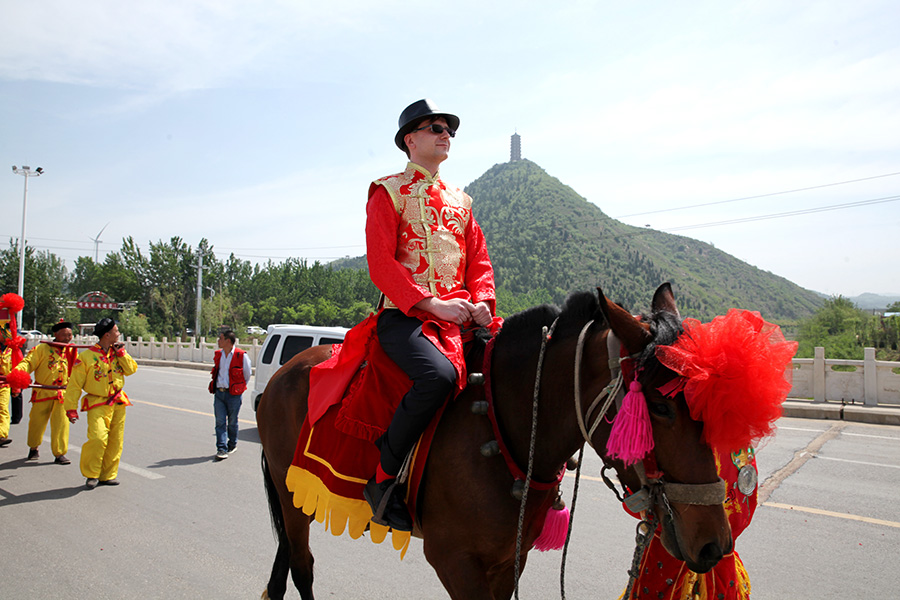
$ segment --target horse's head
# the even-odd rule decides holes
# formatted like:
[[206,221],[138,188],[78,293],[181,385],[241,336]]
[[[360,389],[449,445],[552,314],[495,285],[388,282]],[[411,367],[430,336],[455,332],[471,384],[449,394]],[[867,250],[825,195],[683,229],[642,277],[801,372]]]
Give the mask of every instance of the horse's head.
[[[631,401],[645,403],[652,435],[652,449],[633,455],[641,457],[614,461],[621,481],[631,490],[647,496],[645,503],[662,526],[661,541],[672,556],[685,562],[692,571],[703,573],[708,571],[733,549],[732,533],[724,506],[725,487],[718,474],[714,453],[704,438],[704,424],[692,417],[683,392],[664,394],[659,391],[679,375],[661,364],[656,355],[656,347],[674,343],[683,332],[671,287],[666,283],[655,292],[651,315],[642,319],[633,317],[629,312],[609,301],[600,293],[600,305],[612,332],[621,343],[623,354],[634,358],[622,362],[625,389],[637,394]],[[597,449],[606,447],[608,439],[596,439]],[[620,412],[629,409],[627,397]],[[610,433],[598,433],[598,437],[606,438]]]

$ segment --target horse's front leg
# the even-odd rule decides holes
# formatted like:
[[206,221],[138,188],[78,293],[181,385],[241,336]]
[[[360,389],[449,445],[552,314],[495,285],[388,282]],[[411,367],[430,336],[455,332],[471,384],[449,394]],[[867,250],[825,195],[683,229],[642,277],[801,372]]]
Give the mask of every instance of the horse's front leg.
[[424,547],[425,556],[436,572],[440,580],[452,600],[497,600],[493,593],[486,569],[478,557],[467,553],[459,552],[440,544],[429,544],[426,536]]
[[[514,563],[508,563],[501,567],[493,570],[488,575],[489,583],[493,596],[494,600],[507,600],[511,598],[515,590],[515,567]],[[519,575],[521,576],[525,566],[527,554],[524,554],[521,558],[519,568]]]

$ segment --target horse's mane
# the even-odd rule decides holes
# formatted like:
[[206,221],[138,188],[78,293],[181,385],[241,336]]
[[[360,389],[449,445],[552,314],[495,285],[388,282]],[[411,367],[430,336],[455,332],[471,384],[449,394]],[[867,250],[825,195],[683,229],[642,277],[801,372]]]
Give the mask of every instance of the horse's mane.
[[[496,344],[511,344],[526,352],[536,351],[540,347],[541,339],[540,333],[542,326],[550,327],[554,320],[558,318],[553,338],[564,339],[577,335],[586,322],[594,318],[597,322],[593,326],[607,327],[606,323],[599,308],[599,300],[595,293],[587,291],[572,292],[566,299],[562,307],[552,304],[539,305],[513,315],[505,319],[503,326],[497,337]],[[666,311],[654,311],[642,315],[642,319],[650,325],[650,332],[654,338],[641,353],[639,360],[642,367],[642,379],[646,381],[653,380],[659,373],[669,370],[656,359],[656,346],[673,344],[684,332],[679,316]]]
[[566,299],[562,307],[552,304],[539,305],[513,315],[504,320],[503,326],[497,337],[497,344],[513,343],[519,346],[540,346],[541,340],[540,332],[542,327],[550,327],[554,320],[558,320],[553,336],[559,339],[564,339],[577,334],[585,323],[592,319],[602,319],[597,295],[593,291],[572,292]]
[[[666,311],[655,311],[648,314],[642,314],[642,320],[650,324],[650,332],[653,336],[652,340],[644,349],[639,358],[639,362],[642,368],[641,380],[646,381],[653,381],[660,372],[671,372],[668,368],[662,365],[656,356],[656,347],[673,344],[684,332],[679,316]],[[673,377],[674,373],[669,378]]]

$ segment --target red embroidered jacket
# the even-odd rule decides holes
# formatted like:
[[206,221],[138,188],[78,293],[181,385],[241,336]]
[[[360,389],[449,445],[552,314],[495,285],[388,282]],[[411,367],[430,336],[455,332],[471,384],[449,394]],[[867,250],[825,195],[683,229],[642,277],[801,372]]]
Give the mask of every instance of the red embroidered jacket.
[[416,303],[430,296],[441,298],[454,292],[465,290],[473,303],[488,302],[493,315],[495,307],[494,276],[483,233],[472,214],[472,199],[459,189],[448,187],[437,173],[432,175],[422,167],[410,162],[404,172],[379,179],[372,183],[369,190],[366,231],[368,265],[372,280],[386,298],[385,307],[398,308],[408,315]]

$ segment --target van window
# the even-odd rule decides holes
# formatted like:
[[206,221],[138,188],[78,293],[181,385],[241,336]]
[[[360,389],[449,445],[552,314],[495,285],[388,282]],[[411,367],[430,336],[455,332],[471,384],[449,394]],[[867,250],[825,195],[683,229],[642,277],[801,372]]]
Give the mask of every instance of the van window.
[[321,345],[325,345],[342,344],[344,340],[341,338],[335,338],[321,337],[319,343]]
[[272,360],[280,339],[280,334],[275,334],[266,340],[266,348],[262,360],[262,364],[270,364]]
[[280,364],[282,365],[289,361],[294,356],[300,352],[309,348],[312,347],[313,337],[309,336],[302,336],[288,335],[285,340],[280,359]]

